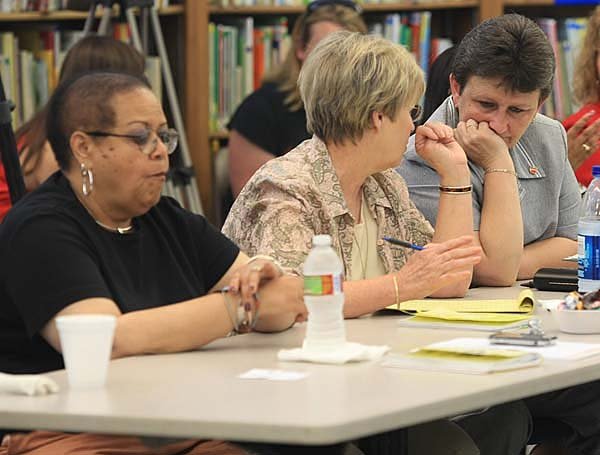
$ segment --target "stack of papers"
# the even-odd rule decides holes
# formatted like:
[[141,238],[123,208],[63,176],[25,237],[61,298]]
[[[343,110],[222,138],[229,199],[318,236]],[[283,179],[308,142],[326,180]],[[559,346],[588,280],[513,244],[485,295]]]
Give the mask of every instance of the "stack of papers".
[[519,350],[494,346],[471,346],[467,343],[457,342],[464,339],[457,339],[450,342],[436,343],[416,349],[407,354],[401,354],[389,355],[382,364],[383,366],[425,370],[438,370],[452,372],[474,374],[483,374],[529,367],[537,365],[542,362],[542,356],[537,353],[523,352]]
[[492,331],[505,330],[523,326],[534,310],[535,304],[535,297],[530,289],[522,291],[516,299],[473,300],[457,299],[433,299],[415,300],[403,302],[397,307],[394,305],[387,308],[411,314],[415,316],[399,321],[399,325],[414,327],[445,328],[456,328],[460,329]]
[[389,355],[382,361],[382,366],[412,369],[446,371],[450,372],[474,374],[484,374],[534,366],[539,364],[544,359],[552,361],[576,361],[600,354],[600,344],[557,341],[555,345],[540,347],[513,346],[506,348],[491,344],[488,338],[457,338],[450,340],[436,343],[415,349],[407,354],[395,354]]

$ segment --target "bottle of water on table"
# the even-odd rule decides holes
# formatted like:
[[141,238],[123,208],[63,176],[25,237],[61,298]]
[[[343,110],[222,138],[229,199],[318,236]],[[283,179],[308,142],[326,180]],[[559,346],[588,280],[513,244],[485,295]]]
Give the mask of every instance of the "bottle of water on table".
[[592,172],[593,179],[588,187],[582,202],[581,213],[580,219],[578,225],[578,287],[580,292],[588,292],[600,289],[600,165],[593,165]]
[[313,246],[303,266],[304,284],[304,300],[309,313],[305,338],[303,348],[309,350],[326,350],[344,345],[346,341],[345,328],[343,314],[344,296],[342,287],[343,279],[343,264],[331,246],[331,237],[327,235],[315,235],[313,239]]

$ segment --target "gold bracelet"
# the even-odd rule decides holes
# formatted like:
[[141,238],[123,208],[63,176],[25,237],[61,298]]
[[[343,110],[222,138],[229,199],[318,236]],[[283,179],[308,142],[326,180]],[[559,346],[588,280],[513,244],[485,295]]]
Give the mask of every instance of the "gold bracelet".
[[492,168],[490,169],[485,169],[484,174],[495,173],[504,173],[509,174],[517,178],[517,176],[516,172],[510,169],[502,168]]
[[447,186],[439,185],[439,191],[443,193],[452,194],[467,194],[472,192],[472,185],[460,186]]
[[398,310],[400,310],[399,306],[400,306],[399,288],[398,285],[397,279],[395,275],[392,275],[393,282],[395,295],[395,304]]

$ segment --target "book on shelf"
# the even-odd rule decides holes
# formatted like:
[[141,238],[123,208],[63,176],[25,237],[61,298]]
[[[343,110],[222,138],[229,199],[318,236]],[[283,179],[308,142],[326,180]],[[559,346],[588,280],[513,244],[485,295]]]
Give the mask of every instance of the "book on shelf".
[[572,97],[573,81],[575,70],[575,62],[580,51],[587,26],[588,18],[573,18],[560,19],[548,18],[538,18],[537,22],[548,38],[554,52],[556,61],[556,72],[551,94],[542,106],[541,111],[545,115],[562,120],[576,111],[578,107]]
[[491,331],[511,329],[524,324],[534,311],[535,299],[533,292],[529,289],[522,291],[516,299],[471,300],[465,299],[432,299],[414,300],[402,302],[398,305],[389,305],[386,310],[394,310],[413,315],[399,322],[402,326],[432,328],[452,328],[468,330],[478,330]]
[[536,366],[542,362],[542,356],[535,352],[525,352],[520,350],[495,346],[473,346],[462,341],[468,339],[456,339],[445,342],[436,343],[414,349],[405,354],[388,354],[382,362],[383,366],[409,369],[443,371],[458,373],[477,374],[485,374]]
[[270,18],[269,24],[257,25],[251,16],[240,19],[233,19],[223,24],[209,23],[208,31],[209,51],[209,115],[210,129],[214,131],[223,130],[237,107],[243,99],[259,87],[265,75],[281,63],[287,54],[291,44],[289,35],[287,18],[283,17]]
[[[287,17],[272,17],[257,19],[252,17],[238,18],[220,18],[222,23],[211,22],[208,27],[209,59],[209,126],[211,131],[219,131],[224,129],[235,110],[244,98],[260,87],[265,75],[283,62],[291,46],[291,40]],[[441,37],[431,38],[431,12],[427,11],[417,12],[386,14],[382,22],[370,21],[368,25],[371,33],[375,33],[407,48],[426,73],[432,61],[444,50],[453,44],[450,39]]]

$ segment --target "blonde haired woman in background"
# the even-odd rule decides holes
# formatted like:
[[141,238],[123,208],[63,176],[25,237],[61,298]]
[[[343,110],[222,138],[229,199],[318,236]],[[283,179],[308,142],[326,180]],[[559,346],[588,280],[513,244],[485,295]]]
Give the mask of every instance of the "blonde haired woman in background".
[[299,16],[295,22],[291,37],[291,48],[283,63],[270,74],[266,76],[261,87],[245,99],[234,114],[228,126],[230,133],[228,148],[230,152],[229,164],[230,182],[234,198],[238,195],[245,184],[258,168],[270,159],[283,155],[304,140],[310,137],[306,129],[306,117],[302,101],[297,86],[297,79],[303,62],[319,41],[331,32],[343,29],[356,32],[367,33],[367,28],[360,14],[360,7],[350,0],[315,0],[308,5],[306,12]]

